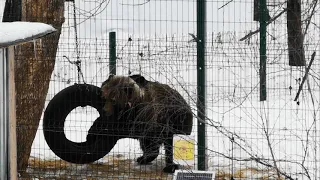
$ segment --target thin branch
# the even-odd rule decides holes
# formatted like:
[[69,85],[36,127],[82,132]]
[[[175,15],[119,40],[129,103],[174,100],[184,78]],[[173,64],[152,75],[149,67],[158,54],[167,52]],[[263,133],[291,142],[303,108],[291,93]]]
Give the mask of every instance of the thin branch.
[[[313,108],[313,121],[310,127],[307,131],[307,138],[306,147],[307,145],[306,149],[308,148],[308,144],[310,132],[312,127],[314,127],[316,131],[317,111],[315,108],[315,102],[311,88],[309,80],[309,78],[307,78],[307,81],[308,91],[310,95],[311,100]],[[304,163],[307,155],[305,152],[305,155],[303,159],[302,165],[304,166]],[[311,179],[308,171],[305,171],[306,175]],[[317,157],[316,154],[317,150],[315,150],[315,158]],[[307,32],[306,30],[305,32]]]
[[[266,25],[268,26],[270,24],[277,19],[284,13],[287,11],[287,8],[284,8],[283,11],[282,11],[277,15],[268,21]],[[243,38],[240,39],[240,41],[243,41],[249,38],[255,34],[260,32],[260,28],[256,30],[251,32],[243,37]]]
[[308,22],[307,23],[305,31],[303,35],[303,40],[305,36],[309,27],[309,24],[310,26],[312,16],[315,14],[315,9],[318,3],[318,0],[314,0],[313,3],[314,1],[314,7],[313,5],[312,11],[310,15],[307,19]]
[[144,5],[150,2],[150,0],[146,0],[145,2],[136,4],[132,4],[118,3],[121,5],[134,6],[139,6]]
[[265,128],[263,128],[263,130],[265,133],[268,145],[272,158],[273,163],[274,165],[274,169],[275,167],[279,180],[281,176],[280,175],[280,171],[277,165],[277,162],[275,158],[274,151],[273,151],[269,135]]
[[306,80],[310,69],[315,57],[316,53],[317,52],[313,52],[313,54],[312,54],[310,62],[307,68],[301,84],[300,85],[298,91],[294,100],[294,101],[298,101],[297,100],[299,96],[305,81]]
[[219,8],[217,9],[219,10],[223,8],[232,2],[234,1],[232,0],[229,1],[225,4]]

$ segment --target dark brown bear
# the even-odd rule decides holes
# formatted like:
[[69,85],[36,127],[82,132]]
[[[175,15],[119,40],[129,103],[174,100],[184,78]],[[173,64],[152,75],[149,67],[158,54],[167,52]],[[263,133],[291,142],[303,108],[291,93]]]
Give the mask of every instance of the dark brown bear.
[[115,104],[118,107],[130,107],[130,109],[134,109],[134,116],[131,123],[140,126],[139,132],[136,130],[131,131],[140,134],[133,138],[139,139],[141,148],[143,151],[143,155],[136,160],[140,164],[146,164],[156,159],[159,154],[159,149],[162,144],[165,143],[166,155],[167,164],[172,162],[172,146],[166,143],[168,139],[172,143],[173,134],[191,134],[193,119],[193,115],[190,107],[184,99],[178,92],[167,85],[156,82],[147,81],[142,75],[122,76],[111,75],[102,85],[102,95],[106,102],[105,111],[109,114],[113,112],[112,108]]

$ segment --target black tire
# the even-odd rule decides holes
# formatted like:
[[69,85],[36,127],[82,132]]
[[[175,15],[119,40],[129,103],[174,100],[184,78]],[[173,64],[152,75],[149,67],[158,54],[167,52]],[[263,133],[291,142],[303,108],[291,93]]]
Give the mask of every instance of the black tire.
[[105,121],[110,122],[114,120],[115,116],[107,117],[103,116],[103,107],[104,103],[101,97],[101,91],[99,87],[87,84],[75,84],[75,85],[65,88],[57,94],[54,97],[49,103],[44,113],[43,126],[44,136],[48,145],[53,152],[62,159],[69,162],[74,163],[82,164],[94,162],[109,153],[116,143],[118,139],[111,136],[94,135],[90,133],[90,140],[81,143],[73,142],[67,139],[64,132],[64,125],[67,115],[75,108],[80,106],[84,107],[89,106],[96,108],[100,115],[96,121],[98,122]]

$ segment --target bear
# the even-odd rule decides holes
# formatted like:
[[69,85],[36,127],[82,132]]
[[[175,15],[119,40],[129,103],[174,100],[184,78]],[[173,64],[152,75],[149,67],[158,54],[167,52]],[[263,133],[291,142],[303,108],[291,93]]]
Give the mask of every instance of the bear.
[[173,137],[174,134],[183,134],[190,135],[192,130],[193,118],[193,114],[191,108],[182,96],[168,85],[146,80],[143,76],[138,74],[129,76],[110,75],[108,79],[101,86],[102,97],[105,101],[105,107],[104,109],[109,116],[114,112],[113,107],[128,108],[130,110],[130,123],[135,124],[133,127],[139,127],[139,130],[130,131],[135,133],[140,132],[140,134],[132,137],[139,140],[143,155],[135,160],[140,164],[149,164],[158,157],[161,145],[164,144],[166,152],[166,165],[171,167],[166,169],[172,169],[173,159],[172,147]]

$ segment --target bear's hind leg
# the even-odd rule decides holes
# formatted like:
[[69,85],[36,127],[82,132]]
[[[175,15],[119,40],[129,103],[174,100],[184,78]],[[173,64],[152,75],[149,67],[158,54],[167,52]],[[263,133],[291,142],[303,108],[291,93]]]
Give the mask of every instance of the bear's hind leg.
[[173,160],[173,136],[168,136],[167,140],[164,143],[165,150],[166,162],[166,166],[163,170],[163,172],[168,173],[174,173],[176,169],[179,169],[179,165],[174,163]]
[[144,138],[139,139],[140,143],[140,146],[143,152],[143,155],[137,159],[137,162],[140,164],[148,164],[157,158],[159,154],[159,149],[162,143],[162,141],[158,138],[148,138],[142,137]]

